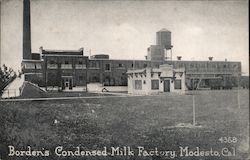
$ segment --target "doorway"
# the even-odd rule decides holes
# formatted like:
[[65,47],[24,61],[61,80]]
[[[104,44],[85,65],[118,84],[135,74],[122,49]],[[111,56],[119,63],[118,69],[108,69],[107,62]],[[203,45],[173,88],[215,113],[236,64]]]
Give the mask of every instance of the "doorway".
[[164,80],[164,92],[170,92],[170,80]]
[[73,80],[72,76],[68,76],[66,77],[67,76],[63,77],[63,83],[64,87],[62,87],[66,90],[72,90],[73,86]]

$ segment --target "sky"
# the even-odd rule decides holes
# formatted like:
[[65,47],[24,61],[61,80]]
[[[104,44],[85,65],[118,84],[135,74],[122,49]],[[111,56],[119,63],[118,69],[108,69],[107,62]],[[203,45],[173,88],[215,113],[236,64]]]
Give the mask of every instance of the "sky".
[[[226,59],[229,61],[242,61],[242,71],[244,75],[249,75],[249,48],[248,43],[249,39],[248,20],[248,0],[215,0],[201,1],[197,0],[193,1],[172,1],[129,0],[125,1],[117,0],[110,0],[104,1],[96,0],[92,1],[76,0],[31,0],[31,30],[32,52],[39,52],[40,45],[45,49],[72,50],[76,50],[83,47],[85,51],[85,55],[104,54],[109,54],[111,59],[145,59],[148,46],[156,44],[156,32],[163,28],[169,29],[172,33],[173,57],[182,56],[182,60],[207,60],[209,56],[214,57],[214,60],[223,61]],[[15,69],[20,69],[20,65],[22,58],[22,0],[2,0],[1,5],[1,64],[6,64]]]

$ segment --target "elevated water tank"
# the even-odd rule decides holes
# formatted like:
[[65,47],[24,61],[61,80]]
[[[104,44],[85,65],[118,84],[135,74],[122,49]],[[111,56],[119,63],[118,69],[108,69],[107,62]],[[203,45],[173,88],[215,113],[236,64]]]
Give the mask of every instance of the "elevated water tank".
[[164,29],[159,30],[161,31],[156,32],[156,45],[158,45],[162,46],[166,49],[170,49],[172,48],[171,39],[171,32],[168,30],[164,28]]

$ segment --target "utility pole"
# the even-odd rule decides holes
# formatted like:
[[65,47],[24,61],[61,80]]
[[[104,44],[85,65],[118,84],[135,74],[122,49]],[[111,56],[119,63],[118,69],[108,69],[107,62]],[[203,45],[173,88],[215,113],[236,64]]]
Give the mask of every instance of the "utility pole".
[[195,101],[194,88],[194,79],[192,80],[192,84],[193,92],[192,97],[193,111],[193,126],[197,125],[196,124],[196,117],[195,119],[196,115],[196,112],[195,114],[196,110],[195,105]]
[[239,78],[240,74],[238,72],[237,77],[238,84],[237,91],[237,96],[238,106],[239,110],[241,108],[240,99],[240,95],[239,91],[240,89],[240,82]]
[[196,122],[195,115],[196,117],[195,112],[195,97],[194,94],[192,98],[193,104],[193,126],[197,125],[196,124]]

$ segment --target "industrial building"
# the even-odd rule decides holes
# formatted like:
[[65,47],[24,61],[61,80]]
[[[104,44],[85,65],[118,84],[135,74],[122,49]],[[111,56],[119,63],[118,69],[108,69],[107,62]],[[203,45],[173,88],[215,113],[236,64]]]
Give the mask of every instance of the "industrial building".
[[30,10],[30,4],[29,0],[24,0],[23,37],[23,53],[22,70],[25,76],[25,80],[35,83],[42,87],[57,87],[61,90],[71,90],[75,87],[82,87],[87,89],[87,84],[96,83],[105,86],[128,86],[128,70],[134,70],[150,68],[159,69],[161,65],[167,64],[172,66],[173,70],[177,70],[180,68],[184,68],[185,80],[186,89],[191,89],[208,88],[215,89],[232,88],[233,86],[237,86],[237,77],[241,76],[241,62],[221,61],[213,61],[213,57],[203,61],[186,61],[181,59],[179,55],[177,60],[173,60],[172,55],[172,50],[173,46],[171,40],[171,31],[164,29],[156,32],[156,43],[149,46],[147,50],[146,60],[132,60],[110,59],[109,55],[103,54],[94,55],[90,57],[85,55],[84,48],[82,48],[75,50],[48,50],[40,46],[39,53],[31,53]]
[[173,65],[165,64],[164,65],[160,65],[160,67],[158,68],[153,68],[149,67],[142,69],[132,70],[128,70],[127,74],[128,76],[128,93],[131,94],[147,95],[152,94],[157,94],[165,92],[173,92],[181,94],[184,94],[186,89],[185,80],[185,68],[173,69]]

